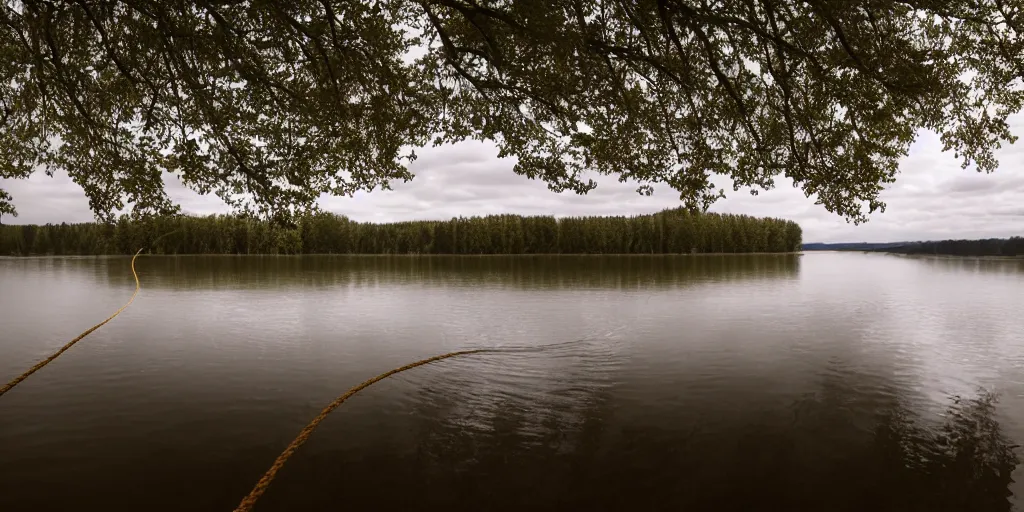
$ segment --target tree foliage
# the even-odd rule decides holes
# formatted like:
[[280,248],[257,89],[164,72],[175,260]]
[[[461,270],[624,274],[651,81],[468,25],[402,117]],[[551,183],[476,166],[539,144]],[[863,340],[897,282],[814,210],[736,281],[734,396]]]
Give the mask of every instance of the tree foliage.
[[448,221],[421,221],[380,224],[355,222],[335,214],[320,213],[303,216],[293,228],[278,223],[239,216],[164,216],[133,220],[124,215],[114,224],[9,225],[0,227],[0,255],[59,255],[132,254],[140,248],[159,254],[621,254],[793,252],[800,249],[801,228],[794,222],[770,218],[756,218],[744,215],[694,214],[679,209],[631,217],[526,217],[511,215],[459,218]]
[[997,167],[992,151],[1012,138],[1005,117],[1021,109],[1024,68],[1023,0],[555,0],[531,2],[504,0],[278,0],[147,2],[135,0],[3,0],[0,13],[0,178],[25,178],[37,170],[65,169],[85,191],[97,216],[107,219],[126,206],[134,213],[175,212],[162,181],[168,172],[200,193],[215,193],[241,210],[275,215],[310,208],[321,194],[345,195],[410,179],[411,147],[470,139],[494,140],[503,156],[516,157],[515,172],[547,182],[552,189],[584,193],[595,187],[590,171],[635,180],[646,194],[662,182],[678,191],[685,207],[702,210],[722,194],[712,184],[713,174],[728,176],[738,186],[767,189],[783,176],[832,211],[855,221],[884,206],[877,198],[920,128],[935,130],[964,163],[988,172]]
[[17,216],[17,213],[12,204],[10,203],[11,197],[9,193],[1,189],[0,190],[0,218],[5,215]]

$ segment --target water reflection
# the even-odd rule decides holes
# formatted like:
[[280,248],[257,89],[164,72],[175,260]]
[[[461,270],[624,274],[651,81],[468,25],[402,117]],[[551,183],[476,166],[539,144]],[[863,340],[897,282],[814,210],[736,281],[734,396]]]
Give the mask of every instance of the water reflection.
[[[448,360],[382,381],[347,403],[326,421],[275,481],[257,510],[731,510],[1008,510],[1021,473],[1013,440],[1024,439],[1024,324],[1019,281],[922,260],[845,253],[779,257],[579,257],[543,258],[147,257],[139,260],[144,295],[124,314],[0,401],[0,510],[231,510],[300,428],[339,393],[373,375],[424,357],[461,348],[567,342],[549,350]],[[120,305],[132,283],[126,258],[0,260],[0,369],[12,376]]]
[[982,258],[960,257],[930,256],[901,256],[889,255],[893,257],[899,257],[918,262],[918,263],[941,271],[948,272],[984,273],[1011,275],[1024,275],[1024,258]]
[[[177,289],[313,287],[355,286],[369,287],[403,283],[433,284],[442,283],[469,287],[560,288],[599,288],[632,289],[665,288],[701,282],[724,282],[752,279],[792,279],[798,275],[800,256],[795,254],[772,255],[653,255],[607,256],[596,255],[480,256],[146,256],[139,258],[137,265],[144,286]],[[84,272],[101,276],[117,286],[131,281],[129,258],[99,257],[95,258],[34,258],[21,260],[21,264],[33,270],[53,272]]]
[[[575,364],[563,362],[560,373],[538,373],[537,360],[463,360],[446,369],[432,368],[382,393],[409,393],[407,420],[357,444],[338,440],[354,431],[340,424],[319,434],[335,440],[323,440],[279,481],[264,503],[269,511],[314,508],[342,502],[357,508],[442,510],[660,510],[1009,511],[1011,474],[1019,462],[1015,449],[996,419],[996,396],[983,390],[970,397],[948,397],[942,416],[929,415],[913,391],[854,372],[823,379],[818,389],[785,404],[775,402],[770,391],[733,395],[719,391],[691,400],[669,400],[652,407],[640,407],[620,391],[643,376],[623,374],[612,353]],[[566,353],[552,355],[557,359],[572,357]]]
[[976,397],[968,398],[953,396],[943,422],[937,427],[927,428],[915,423],[906,411],[891,410],[875,433],[875,448],[880,468],[886,468],[884,482],[900,492],[893,494],[893,509],[1003,511],[1010,510],[1012,474],[1020,462],[1017,452],[1018,446],[1008,439],[995,417],[996,396],[983,392]]

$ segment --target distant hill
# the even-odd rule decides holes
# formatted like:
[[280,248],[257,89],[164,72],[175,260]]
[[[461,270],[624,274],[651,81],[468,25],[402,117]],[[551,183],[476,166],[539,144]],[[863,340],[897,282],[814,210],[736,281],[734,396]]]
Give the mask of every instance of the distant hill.
[[1020,257],[1024,256],[1024,237],[1013,237],[1008,239],[956,240],[905,242],[881,243],[811,243],[802,245],[803,251],[855,251],[884,252],[904,254],[925,254],[938,255]]
[[911,242],[875,243],[860,242],[862,243],[809,243],[801,245],[804,251],[870,251],[889,250],[915,244]]

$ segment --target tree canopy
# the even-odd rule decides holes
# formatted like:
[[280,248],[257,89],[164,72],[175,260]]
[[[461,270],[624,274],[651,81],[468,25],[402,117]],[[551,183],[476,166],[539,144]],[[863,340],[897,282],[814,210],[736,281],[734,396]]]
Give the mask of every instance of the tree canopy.
[[693,214],[681,209],[670,209],[652,215],[571,217],[499,215],[454,218],[448,221],[416,221],[379,224],[355,222],[336,214],[324,213],[296,216],[292,226],[235,215],[198,217],[186,215],[156,216],[134,219],[122,214],[115,223],[95,223],[0,226],[0,256],[133,254],[141,247],[158,254],[526,254],[654,254],[799,252],[803,233],[798,223],[781,219],[710,213]]
[[[1013,138],[1005,119],[1022,108],[1024,68],[1023,0],[417,0],[69,1],[2,0],[0,24],[0,178],[16,178],[63,169],[84,189],[93,211],[104,220],[125,208],[137,214],[174,212],[176,207],[164,191],[164,174],[171,173],[196,192],[215,193],[237,209],[270,216],[310,208],[321,194],[346,195],[413,178],[407,167],[417,147],[469,139],[493,140],[503,156],[516,157],[515,173],[545,181],[552,190],[585,193],[595,187],[592,172],[640,182],[639,193],[650,194],[655,183],[668,184],[690,209],[705,209],[722,194],[711,181],[714,174],[731,177],[737,188],[768,189],[784,176],[831,211],[857,222],[884,206],[878,192],[896,177],[899,161],[920,129],[934,130],[965,166],[992,172],[997,166],[993,151]],[[0,209],[11,210],[9,197],[0,191]]]

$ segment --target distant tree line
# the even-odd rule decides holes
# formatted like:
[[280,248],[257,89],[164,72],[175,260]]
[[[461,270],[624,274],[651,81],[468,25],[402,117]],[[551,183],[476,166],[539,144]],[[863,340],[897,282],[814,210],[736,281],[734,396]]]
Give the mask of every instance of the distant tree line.
[[871,243],[867,242],[855,242],[851,243],[806,243],[802,245],[802,250],[807,251],[875,251],[904,246],[912,242]]
[[950,240],[909,243],[901,246],[874,250],[905,254],[921,254],[967,256],[1024,256],[1024,237],[1013,237],[1008,239]]
[[793,252],[801,247],[801,228],[796,223],[780,219],[709,213],[694,214],[678,208],[648,215],[604,217],[570,217],[498,215],[452,219],[448,221],[421,221],[386,223],[360,223],[335,214],[323,213],[304,216],[291,226],[239,216],[168,216],[131,220],[124,216],[114,223],[95,223],[0,226],[0,255],[76,255],[131,254],[141,248],[156,254],[634,254]]

